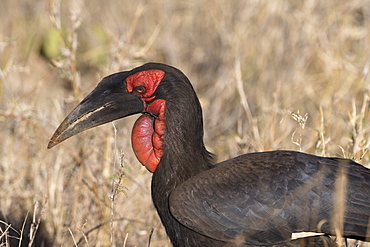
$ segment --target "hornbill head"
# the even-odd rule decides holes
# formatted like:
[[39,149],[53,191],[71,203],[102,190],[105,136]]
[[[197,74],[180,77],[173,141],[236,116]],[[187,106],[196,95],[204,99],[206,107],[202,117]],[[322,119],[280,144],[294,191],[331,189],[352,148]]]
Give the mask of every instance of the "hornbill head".
[[[148,63],[129,71],[121,72],[105,77],[97,86],[64,120],[57,129],[47,145],[49,149],[70,137],[83,131],[133,114],[144,113],[135,123],[132,135],[132,143],[135,154],[139,160],[149,171],[154,172],[163,154],[165,132],[178,133],[178,129],[171,131],[168,126],[181,126],[185,131],[184,137],[172,138],[187,140],[199,136],[196,141],[203,143],[202,139],[203,135],[200,104],[188,79],[182,72],[175,68],[164,64],[154,63]],[[186,130],[189,126],[189,121],[193,121],[200,129],[199,134],[194,134]],[[172,146],[179,145],[175,140]]]
[[137,113],[144,111],[144,105],[138,96],[127,91],[127,83],[121,79],[127,77],[127,72],[121,72],[105,77],[97,86],[80,104],[75,107],[59,126],[48,143],[48,148],[51,148],[72,136],[86,130],[114,120]]

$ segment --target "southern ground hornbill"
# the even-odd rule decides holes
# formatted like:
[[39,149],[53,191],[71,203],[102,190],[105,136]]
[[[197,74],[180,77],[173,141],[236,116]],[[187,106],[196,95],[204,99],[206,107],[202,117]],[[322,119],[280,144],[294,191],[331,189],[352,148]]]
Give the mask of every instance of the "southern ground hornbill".
[[[194,89],[186,76],[176,68],[164,64],[149,63],[128,71],[121,72],[105,77],[97,86],[64,120],[53,135],[47,148],[50,148],[78,133],[93,127],[134,114],[143,113],[135,123],[132,133],[132,145],[138,160],[153,174],[152,183],[152,199],[173,246],[299,246],[301,242],[291,241],[292,232],[317,232],[370,241],[370,170],[348,159],[327,158],[291,151],[276,151],[245,154],[217,164],[212,163],[212,156],[206,149],[203,142],[203,124],[201,107]],[[320,240],[315,239],[316,245],[324,245]]]

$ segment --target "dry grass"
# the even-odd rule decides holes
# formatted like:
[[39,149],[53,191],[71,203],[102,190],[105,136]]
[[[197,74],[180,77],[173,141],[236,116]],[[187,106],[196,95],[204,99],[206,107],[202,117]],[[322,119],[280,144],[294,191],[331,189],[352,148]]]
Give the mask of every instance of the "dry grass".
[[17,246],[20,238],[22,245],[49,246],[147,246],[152,231],[151,246],[170,246],[151,202],[150,193],[151,175],[137,162],[131,150],[129,138],[134,117],[103,126],[79,135],[51,150],[46,149],[48,139],[69,110],[96,85],[103,76],[150,61],[166,62],[183,70],[194,84],[204,109],[206,144],[221,160],[247,152],[280,149],[292,149],[320,155],[353,158],[365,165],[370,165],[369,139],[370,133],[370,0],[330,1],[234,1],[212,0],[171,1],[167,0],[144,1],[62,1],[0,0],[0,132],[1,136],[0,173],[0,246]]

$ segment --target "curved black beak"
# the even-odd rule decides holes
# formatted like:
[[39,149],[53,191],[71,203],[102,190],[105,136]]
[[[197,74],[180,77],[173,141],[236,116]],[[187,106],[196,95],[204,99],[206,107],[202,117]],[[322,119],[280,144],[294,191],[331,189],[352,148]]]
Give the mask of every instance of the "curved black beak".
[[127,92],[125,79],[127,76],[127,72],[120,72],[104,78],[97,86],[64,120],[57,129],[50,140],[48,147],[49,149],[70,137],[83,131],[112,121],[121,118],[138,113],[144,112],[144,103],[139,97],[132,93]]

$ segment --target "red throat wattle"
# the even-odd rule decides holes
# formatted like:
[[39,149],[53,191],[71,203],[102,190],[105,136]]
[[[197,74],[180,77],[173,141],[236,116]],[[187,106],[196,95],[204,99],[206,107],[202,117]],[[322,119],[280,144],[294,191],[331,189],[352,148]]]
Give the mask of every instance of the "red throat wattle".
[[[163,154],[163,148],[164,136],[166,127],[165,122],[165,113],[166,101],[162,99],[157,99],[148,104],[146,103],[156,98],[153,96],[153,94],[165,74],[162,70],[147,70],[136,73],[126,79],[127,85],[127,91],[135,93],[142,98],[146,106],[144,111],[151,114],[145,114],[138,118],[133,127],[131,139],[134,152],[137,158],[150,172],[154,172]],[[136,91],[135,88],[141,89]]]

